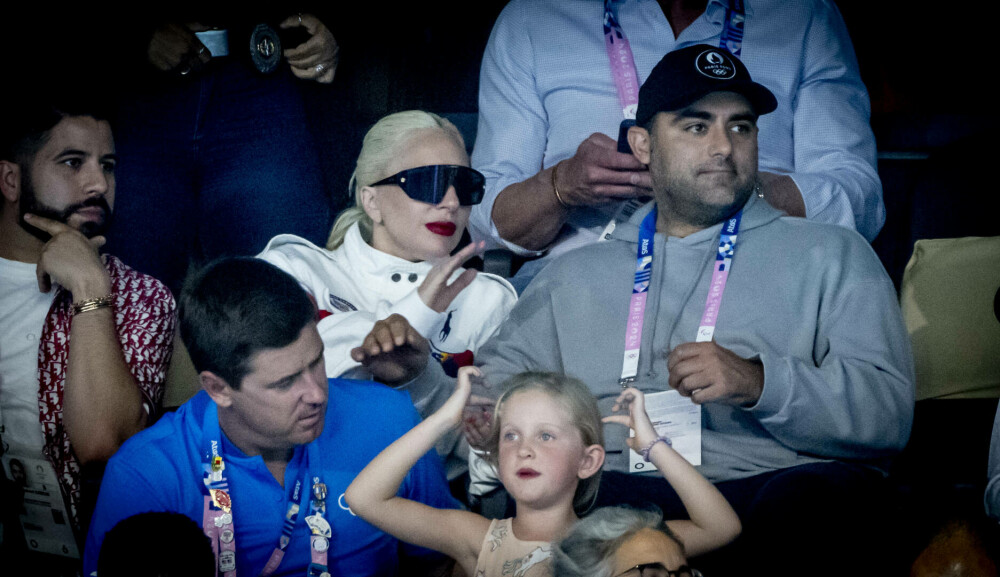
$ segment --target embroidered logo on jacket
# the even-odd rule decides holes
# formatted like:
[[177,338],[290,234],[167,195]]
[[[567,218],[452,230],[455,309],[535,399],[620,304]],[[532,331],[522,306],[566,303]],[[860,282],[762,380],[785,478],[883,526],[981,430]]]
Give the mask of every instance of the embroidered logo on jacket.
[[450,311],[449,310],[443,326],[439,334],[439,341],[443,342],[447,339],[450,334],[451,330],[451,322],[453,314],[456,310],[454,309]]
[[440,350],[431,342],[431,354],[441,365],[447,375],[451,377],[457,377],[457,372],[460,367],[472,365],[474,361],[474,354],[470,349],[459,353],[450,353]]
[[346,300],[339,297],[329,292],[329,298],[330,304],[340,312],[350,312],[358,310],[354,305]]

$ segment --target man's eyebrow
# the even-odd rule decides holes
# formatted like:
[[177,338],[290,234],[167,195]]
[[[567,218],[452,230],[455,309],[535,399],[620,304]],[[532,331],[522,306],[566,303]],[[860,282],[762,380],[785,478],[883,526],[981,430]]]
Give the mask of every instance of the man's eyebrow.
[[298,371],[298,372],[291,374],[271,382],[266,385],[265,384],[265,388],[272,388],[280,386],[288,382],[292,381],[300,375],[303,371]]
[[675,113],[674,124],[682,121],[691,119],[712,120],[715,116],[706,110],[696,108],[692,106],[689,106]]
[[[697,119],[709,121],[714,119],[715,115],[705,110],[691,106],[674,113],[675,117],[672,123],[677,123],[692,119]],[[748,112],[736,114],[728,118],[727,122],[738,122],[747,121],[756,123],[758,116],[750,110]]]
[[[58,160],[65,157],[73,157],[82,156],[87,157],[92,155],[86,151],[72,148],[68,148],[59,152],[54,158]],[[109,153],[99,156],[102,161],[110,160],[118,163],[119,157],[114,153]]]
[[759,117],[759,116],[751,112],[739,114],[734,115],[729,119],[731,122],[736,121],[736,122],[743,121],[747,121],[755,124]]
[[[265,385],[265,388],[269,388],[279,386],[291,380],[295,379],[303,373],[307,369],[303,369],[294,373],[278,379]],[[310,367],[323,360],[325,352],[325,347],[320,349],[319,354],[307,365]]]
[[58,153],[55,157],[57,159],[67,156],[87,156],[90,154],[83,150],[75,149],[71,148],[67,148]]

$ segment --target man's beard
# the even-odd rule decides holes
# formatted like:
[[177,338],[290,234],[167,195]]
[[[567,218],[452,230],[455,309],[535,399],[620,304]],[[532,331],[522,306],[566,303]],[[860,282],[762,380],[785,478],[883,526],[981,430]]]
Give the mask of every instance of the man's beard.
[[740,210],[742,210],[756,189],[756,176],[753,178],[737,184],[734,188],[733,199],[731,203],[720,205],[703,204],[696,220],[699,225],[706,228],[727,220],[733,216]]
[[76,211],[86,207],[101,207],[104,212],[104,218],[100,221],[86,221],[78,228],[79,232],[88,238],[103,235],[110,225],[112,216],[112,211],[104,195],[91,197],[81,203],[71,205],[61,210],[51,207],[39,201],[28,170],[21,170],[21,189],[18,224],[27,232],[44,242],[48,242],[51,238],[50,234],[27,223],[24,219],[24,215],[29,213],[66,224],[68,220]]
[[694,226],[700,229],[711,227],[730,218],[743,208],[754,193],[757,180],[756,175],[734,184],[731,201],[718,204],[707,201],[705,196],[701,190],[684,186],[684,182],[679,184],[683,192],[664,193],[656,200],[667,199],[662,201],[660,211],[667,207],[674,212],[675,219],[686,224]]

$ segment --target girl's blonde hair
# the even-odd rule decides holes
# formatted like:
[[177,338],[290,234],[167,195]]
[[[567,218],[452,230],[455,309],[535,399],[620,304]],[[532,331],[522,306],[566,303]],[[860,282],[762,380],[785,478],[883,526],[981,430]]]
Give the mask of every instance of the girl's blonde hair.
[[433,113],[417,110],[410,110],[387,115],[378,121],[365,135],[361,151],[357,160],[356,167],[348,185],[349,191],[355,198],[355,205],[341,212],[334,224],[326,245],[326,249],[333,250],[342,244],[347,232],[354,223],[358,223],[363,237],[370,243],[373,224],[362,205],[361,189],[391,175],[387,173],[390,162],[401,153],[403,148],[418,131],[429,129],[437,129],[451,137],[464,150],[465,144],[459,131],[451,122]]
[[[501,388],[505,390],[496,403],[491,431],[485,447],[488,452],[488,460],[494,467],[498,467],[500,434],[504,404],[517,393],[528,391],[537,390],[545,393],[565,407],[571,420],[580,433],[584,446],[599,445],[603,447],[604,443],[602,423],[596,399],[587,386],[578,379],[557,373],[528,371],[512,376]],[[583,516],[592,506],[596,498],[601,475],[601,470],[593,475],[579,481],[573,500],[574,510],[578,516]]]

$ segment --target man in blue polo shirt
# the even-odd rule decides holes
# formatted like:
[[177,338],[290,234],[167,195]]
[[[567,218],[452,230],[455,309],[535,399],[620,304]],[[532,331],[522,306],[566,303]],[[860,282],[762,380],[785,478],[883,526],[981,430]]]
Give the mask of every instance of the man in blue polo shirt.
[[[218,575],[391,575],[422,570],[443,560],[432,552],[404,545],[353,515],[342,494],[358,472],[380,451],[419,421],[407,394],[375,383],[325,378],[322,342],[316,328],[314,306],[295,280],[269,263],[249,258],[222,260],[206,268],[189,283],[182,296],[181,331],[204,389],[186,404],[125,444],[109,462],[86,545],[85,575],[95,570],[104,535],[122,519],[146,511],[180,511],[200,524],[214,546]],[[401,488],[401,494],[435,507],[454,507],[439,458],[431,451],[416,464]],[[167,552],[149,552],[152,559]]]

